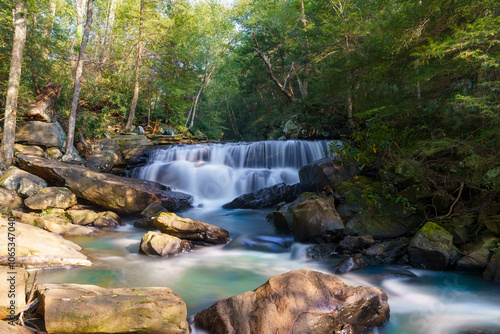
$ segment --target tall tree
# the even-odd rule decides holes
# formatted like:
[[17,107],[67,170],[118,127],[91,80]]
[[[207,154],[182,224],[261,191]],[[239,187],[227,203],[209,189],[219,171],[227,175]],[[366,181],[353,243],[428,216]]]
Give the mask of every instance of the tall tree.
[[73,152],[74,136],[76,120],[76,113],[78,105],[82,74],[83,72],[83,67],[85,60],[85,49],[88,42],[91,29],[93,10],[93,0],[88,0],[87,7],[87,18],[80,48],[79,53],[76,71],[70,115],[68,123],[68,133],[66,147],[66,151],[63,159],[71,159],[72,154]]
[[26,26],[27,6],[26,1],[16,0],[13,15],[14,35],[12,52],[10,69],[5,110],[5,115],[3,136],[2,143],[2,156],[0,160],[0,166],[3,162],[4,166],[0,167],[7,167],[12,166],[14,146],[17,108],[17,104],[21,75],[22,60],[26,38]]
[[136,68],[134,84],[133,98],[131,104],[128,120],[124,131],[130,131],[132,127],[135,115],[138,99],[139,94],[140,72],[142,56],[142,43],[143,33],[144,11],[144,0],[141,0],[140,5],[140,20],[139,33],[137,47]]
[[100,58],[100,62],[106,62],[109,52],[111,41],[111,34],[113,29],[115,18],[115,13],[118,0],[109,0],[108,11],[104,33],[102,44],[102,52]]

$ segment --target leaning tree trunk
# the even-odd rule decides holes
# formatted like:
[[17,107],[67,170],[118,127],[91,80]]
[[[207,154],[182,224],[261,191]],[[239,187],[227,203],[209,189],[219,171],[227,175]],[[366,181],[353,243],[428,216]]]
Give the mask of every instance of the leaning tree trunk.
[[132,128],[133,122],[135,115],[136,108],[138,100],[139,90],[140,68],[141,67],[142,45],[143,22],[144,18],[143,16],[144,12],[144,0],[141,0],[140,7],[140,15],[139,38],[137,50],[136,69],[134,87],[134,92],[129,114],[128,120],[126,124],[125,131],[130,131]]
[[88,0],[87,7],[87,18],[86,22],[83,36],[81,46],[79,53],[74,85],[73,96],[71,106],[71,110],[69,119],[68,124],[68,132],[65,155],[66,158],[70,158],[73,152],[74,137],[76,120],[76,111],[77,111],[79,95],[84,62],[85,50],[86,46],[88,42],[91,29],[93,8],[93,0]]
[[8,167],[12,165],[14,147],[16,122],[17,104],[20,82],[22,61],[26,37],[26,24],[27,6],[26,1],[16,0],[13,16],[14,33],[14,37],[9,77],[6,101],[5,110],[4,129],[3,133],[1,157],[0,162],[1,167]]
[[62,89],[58,84],[50,83],[43,88],[41,93],[36,97],[36,102],[30,106],[29,110],[24,113],[24,116],[29,120],[41,121],[48,122],[53,122],[55,116],[53,107],[62,90]]

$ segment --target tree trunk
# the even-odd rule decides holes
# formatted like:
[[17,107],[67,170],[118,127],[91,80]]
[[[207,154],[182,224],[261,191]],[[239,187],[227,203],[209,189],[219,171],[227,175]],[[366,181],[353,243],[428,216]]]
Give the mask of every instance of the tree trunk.
[[140,71],[142,56],[142,40],[144,15],[144,0],[141,0],[140,7],[140,15],[139,38],[137,50],[136,67],[133,98],[131,104],[128,120],[126,124],[125,131],[130,131],[132,127],[135,115],[136,108],[138,100],[139,92],[139,87]]
[[36,98],[36,103],[30,105],[30,109],[25,113],[25,117],[29,120],[34,120],[38,121],[51,122],[54,120],[54,114],[53,109],[54,105],[62,90],[62,88],[56,84],[51,83],[44,87],[42,91]]
[[82,37],[83,27],[83,19],[85,7],[85,3],[84,0],[75,0],[76,6],[77,20],[77,24],[76,28],[77,32],[77,39],[81,38]]
[[100,61],[104,63],[106,62],[109,55],[109,51],[111,42],[111,35],[114,24],[115,18],[115,14],[117,2],[117,0],[108,0],[110,1],[109,6],[109,11],[105,29],[103,40],[103,49],[101,54]]
[[76,111],[77,111],[79,95],[84,62],[85,53],[85,49],[88,42],[91,29],[93,9],[93,0],[88,0],[87,7],[87,18],[85,28],[79,53],[76,71],[72,102],[70,115],[68,123],[68,135],[67,139],[65,156],[69,158],[73,152],[74,137],[76,120]]
[[308,78],[310,71],[310,60],[311,56],[309,38],[308,40],[307,31],[307,21],[305,13],[304,1],[302,0],[301,3],[301,20],[303,25],[303,29],[305,38],[305,44],[307,52],[306,55],[306,62],[304,68],[304,75],[305,77],[302,83],[302,87],[301,91],[302,95],[302,99],[306,97],[308,93]]
[[7,93],[5,108],[5,114],[1,156],[0,163],[1,167],[11,167],[13,160],[13,156],[15,136],[17,104],[20,82],[22,61],[26,37],[26,26],[27,6],[26,1],[16,0],[13,14],[14,36]]
[[56,0],[50,0],[49,7],[49,13],[47,19],[48,21],[43,33],[43,37],[46,39],[50,39],[52,34],[53,27],[56,11],[57,6],[56,5]]
[[[351,85],[352,75],[349,68],[349,70],[348,81],[349,85],[347,101],[347,106],[348,110],[347,114],[348,124],[350,127],[354,127],[353,112],[353,101],[351,88],[352,84]],[[349,65],[350,64],[351,56],[350,51],[349,38],[347,34],[345,36],[345,41],[348,60]]]

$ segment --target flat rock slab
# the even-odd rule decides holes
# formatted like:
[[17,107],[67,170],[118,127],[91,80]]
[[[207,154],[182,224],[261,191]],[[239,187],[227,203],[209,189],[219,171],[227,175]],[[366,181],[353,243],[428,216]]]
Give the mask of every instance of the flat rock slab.
[[171,289],[162,287],[140,288],[128,288],[106,289],[93,285],[63,284],[44,284],[38,286],[37,293],[45,322],[46,330],[50,333],[128,333],[132,332],[139,333],[151,333],[186,334],[190,333],[187,318],[187,311],[185,303]]
[[204,242],[212,244],[223,244],[229,242],[229,232],[219,227],[195,220],[180,217],[172,213],[161,213],[152,219],[157,228],[163,233],[168,234],[183,239],[194,241]]
[[15,228],[16,234],[16,265],[20,266],[50,268],[50,267],[71,266],[90,266],[91,263],[86,256],[80,253],[81,247],[71,241],[65,239],[61,236],[41,229],[37,227],[22,223],[18,221],[13,225],[8,223],[10,222],[0,217],[0,265],[4,265],[8,264],[8,254],[7,249],[9,227]]
[[363,328],[380,326],[389,319],[389,307],[386,293],[377,288],[350,287],[344,284],[340,279],[335,276],[309,270],[297,270],[273,277],[263,285],[256,289],[221,301],[202,311],[195,316],[195,325],[212,333],[243,334],[257,333],[261,334],[310,333],[320,334],[341,333],[363,333]]
[[73,165],[37,157],[22,155],[17,157],[17,164],[24,170],[37,175],[53,185],[67,187],[77,196],[85,199],[103,208],[113,211],[128,213],[139,212],[145,209],[149,204],[154,203],[160,204],[170,211],[175,211],[190,207],[192,203],[192,196],[172,191],[167,187],[155,182],[116,176],[97,172],[81,166]]

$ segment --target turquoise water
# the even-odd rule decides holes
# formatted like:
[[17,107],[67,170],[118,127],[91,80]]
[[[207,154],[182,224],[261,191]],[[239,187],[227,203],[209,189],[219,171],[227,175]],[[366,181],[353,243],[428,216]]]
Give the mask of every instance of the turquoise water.
[[[282,182],[292,184],[299,181],[298,171],[302,166],[327,155],[329,141],[308,142],[295,140],[247,143],[180,145],[156,151],[146,166],[135,170],[133,176],[163,183],[194,195],[195,203],[203,206],[182,212],[178,215],[222,227],[230,232],[232,241],[229,245],[198,248],[190,253],[168,258],[138,255],[140,239],[146,231],[135,228],[130,224],[101,232],[95,237],[76,237],[71,239],[81,245],[93,263],[93,267],[49,271],[40,276],[42,282],[94,284],[106,287],[170,287],[187,303],[188,313],[192,315],[222,299],[257,288],[272,277],[295,269],[310,269],[330,273],[330,267],[342,260],[312,261],[305,256],[308,245],[294,243],[290,236],[277,235],[273,227],[266,222],[265,217],[271,210],[222,210],[221,205],[244,193]],[[391,317],[388,325],[371,331],[380,334],[459,334],[465,329],[493,328],[500,334],[500,285],[483,280],[480,276],[417,270],[400,266],[384,266],[364,270],[342,276],[345,283],[356,286],[375,286],[387,292],[391,309]]]
[[[173,289],[187,303],[188,313],[192,315],[219,300],[257,288],[271,277],[293,270],[305,268],[329,273],[333,263],[340,260],[312,261],[305,256],[308,245],[293,243],[289,236],[276,235],[273,227],[266,222],[265,217],[269,210],[232,210],[196,208],[178,214],[182,216],[200,220],[223,227],[229,231],[233,240],[240,240],[238,244],[198,248],[190,253],[168,258],[138,255],[140,238],[146,231],[135,228],[130,223],[121,227],[104,231],[93,237],[74,237],[70,239],[81,245],[93,263],[93,267],[46,271],[39,277],[41,282],[93,284],[105,287],[165,286]],[[401,266],[385,266],[371,268],[340,276],[348,284],[358,286],[375,286],[384,290],[389,296],[391,319],[386,326],[370,331],[381,334],[421,334],[425,333],[454,334],[468,328],[495,328],[500,332],[500,285],[487,281],[476,275],[418,270]],[[255,251],[255,248],[269,251]]]

